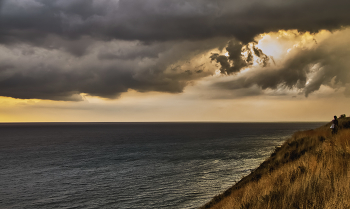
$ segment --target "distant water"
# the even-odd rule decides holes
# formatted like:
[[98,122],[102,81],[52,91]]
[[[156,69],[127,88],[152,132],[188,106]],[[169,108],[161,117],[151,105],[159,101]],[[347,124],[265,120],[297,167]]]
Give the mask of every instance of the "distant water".
[[164,208],[169,209],[196,208],[206,203],[214,196],[224,191],[231,186],[243,176],[248,174],[270,155],[276,145],[280,145],[286,138],[296,131],[316,128],[325,123],[31,123],[27,124],[0,124],[0,208],[85,208],[104,208],[133,209]]

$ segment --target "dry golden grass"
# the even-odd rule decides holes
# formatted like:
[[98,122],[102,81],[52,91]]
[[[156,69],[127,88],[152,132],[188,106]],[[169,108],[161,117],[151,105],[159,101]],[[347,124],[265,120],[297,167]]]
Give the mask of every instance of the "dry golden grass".
[[217,196],[210,202],[200,208],[223,209],[252,209],[313,208],[350,208],[350,125],[350,118],[339,120],[340,126],[338,134],[332,135],[328,124],[315,130],[304,131],[296,133],[280,147],[276,148],[275,152],[253,172],[224,193]]

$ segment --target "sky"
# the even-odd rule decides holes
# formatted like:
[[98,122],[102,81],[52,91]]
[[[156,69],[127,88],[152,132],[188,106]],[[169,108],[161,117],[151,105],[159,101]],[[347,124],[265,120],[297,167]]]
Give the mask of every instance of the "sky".
[[342,0],[305,0],[301,1],[289,0],[92,0],[0,0],[0,122],[166,122],[177,121],[256,122],[296,121],[331,121],[334,115],[350,114],[350,12],[350,2]]

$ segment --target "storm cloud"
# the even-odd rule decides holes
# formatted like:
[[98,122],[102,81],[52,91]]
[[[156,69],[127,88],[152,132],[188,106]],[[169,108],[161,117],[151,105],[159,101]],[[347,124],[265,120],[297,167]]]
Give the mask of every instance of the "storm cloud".
[[[262,76],[258,73],[245,78],[239,77],[234,84],[227,84],[231,88],[242,88],[257,84],[263,88],[273,88],[282,83],[288,87],[299,86],[305,89],[306,95],[318,89],[321,83],[329,82],[335,75],[337,80],[339,76],[326,70],[334,63],[312,51],[306,51],[295,57],[282,68],[277,70],[268,65],[269,59],[261,50],[254,46],[249,51],[246,47],[259,34],[272,31],[294,29],[313,32],[323,29],[336,30],[350,24],[350,16],[348,10],[350,3],[342,0],[329,1],[323,0],[288,1],[272,0],[265,1],[251,0],[247,1],[209,0],[37,0],[0,0],[0,95],[24,99],[81,100],[80,93],[107,98],[116,98],[122,93],[132,89],[142,92],[153,91],[176,93],[182,92],[189,83],[213,74],[215,71],[194,60],[214,49],[223,49],[228,42],[227,49],[229,57],[218,54],[208,55],[206,62],[215,62],[220,64],[222,74],[234,74],[252,65],[252,55],[259,57],[261,65],[266,69]],[[307,76],[313,63],[319,63],[321,67],[319,73],[307,84]],[[242,52],[248,53],[248,57],[242,57]]]
[[1,43],[16,41],[27,41],[35,43],[53,34],[74,40],[86,36],[108,40],[115,39],[149,41],[184,40],[191,40],[206,39],[221,36],[234,37],[245,43],[252,41],[257,34],[283,29],[295,29],[314,32],[323,29],[336,29],[342,26],[350,24],[350,18],[348,14],[349,2],[338,0],[330,2],[325,0],[285,1],[276,0],[262,1],[255,0],[245,1],[236,1],[220,0],[216,1],[206,0],[142,0],[24,0],[4,0],[1,4]]
[[[180,93],[189,82],[209,75],[213,72],[195,60],[198,53],[214,47],[222,41],[218,40],[208,44],[200,42],[191,42],[161,43],[148,46],[134,42],[114,41],[106,43],[97,43],[89,48],[89,54],[77,57],[60,50],[52,50],[22,45],[7,47],[0,47],[0,91],[0,95],[17,98],[28,99],[34,98],[39,99],[64,100],[82,100],[81,93],[107,98],[116,98],[122,93],[132,89],[142,92],[153,91],[176,93]],[[146,49],[152,48],[152,52]]]

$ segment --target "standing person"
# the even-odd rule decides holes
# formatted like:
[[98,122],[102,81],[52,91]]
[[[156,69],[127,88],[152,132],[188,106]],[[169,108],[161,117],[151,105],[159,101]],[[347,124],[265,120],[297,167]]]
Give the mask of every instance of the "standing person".
[[334,116],[334,120],[332,120],[332,127],[331,125],[332,130],[332,134],[336,134],[338,130],[338,123],[337,116]]

